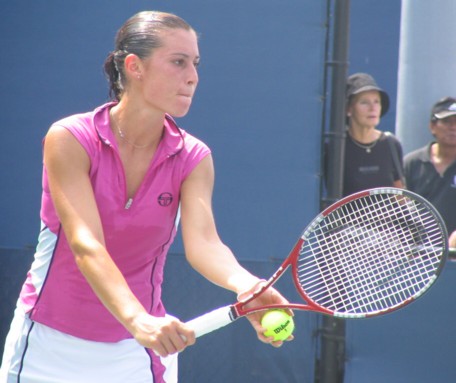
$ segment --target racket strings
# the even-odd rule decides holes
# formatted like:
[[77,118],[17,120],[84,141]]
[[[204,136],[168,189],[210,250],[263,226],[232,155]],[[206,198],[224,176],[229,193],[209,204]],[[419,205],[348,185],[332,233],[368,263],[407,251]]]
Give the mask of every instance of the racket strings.
[[[404,266],[403,262],[399,262],[397,265],[397,258],[391,257],[391,256],[385,259],[389,262],[386,269],[389,275],[384,272],[383,268],[378,267],[368,267],[369,270],[369,279],[373,279],[370,276],[382,276],[380,282],[376,282],[378,286],[383,286],[392,279],[391,278],[390,275],[400,276],[397,271],[401,271]],[[404,238],[401,238],[402,232],[397,232],[392,234],[398,234],[396,239],[391,238],[391,232],[388,227],[380,233],[390,238],[380,238],[380,243],[384,243],[389,246],[383,246],[380,251],[385,253],[390,251],[390,254],[397,254],[397,245],[404,243]],[[386,298],[391,297],[391,294],[387,295],[383,294]],[[353,287],[356,292],[357,285]],[[378,226],[380,228],[385,229],[385,227]],[[380,264],[376,263],[373,265],[377,266]],[[360,296],[359,292],[360,290],[358,288],[358,296]],[[391,242],[381,242],[387,240]],[[388,304],[389,305],[393,304],[390,301]],[[369,266],[372,264],[367,264]],[[364,285],[361,286],[365,287]],[[414,276],[416,275],[412,274]]]
[[440,227],[427,207],[404,196],[375,194],[350,202],[323,217],[304,234],[305,240],[300,253],[297,270],[299,283],[307,296],[317,304],[346,316],[360,316],[393,308],[418,294],[435,278],[442,254],[442,237]]
[[[393,245],[393,247],[389,246],[385,247],[380,251],[389,251],[393,254],[397,254],[397,247],[404,243],[407,246],[411,246],[405,242],[406,238],[404,238],[402,230],[397,232],[397,238],[392,240],[390,230],[385,230],[387,231],[383,231],[389,238],[390,242],[384,242],[388,245]],[[397,263],[397,258],[391,257],[387,258],[388,262],[387,269],[390,275],[401,275],[397,273],[404,267],[404,263],[402,262]],[[391,279],[387,273],[381,277],[384,278],[379,282],[376,283],[379,285],[385,285],[387,281]],[[376,268],[371,268],[371,271],[376,271]],[[383,270],[377,268],[377,271],[383,272]],[[416,276],[416,272],[415,274],[411,274],[412,276]],[[407,252],[411,249],[406,249]]]

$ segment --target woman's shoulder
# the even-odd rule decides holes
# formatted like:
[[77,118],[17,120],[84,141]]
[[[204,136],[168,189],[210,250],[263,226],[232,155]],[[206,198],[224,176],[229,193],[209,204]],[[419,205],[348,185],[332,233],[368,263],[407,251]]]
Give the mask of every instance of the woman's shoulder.
[[402,145],[399,139],[392,133],[388,131],[383,131],[380,138],[387,142],[390,146],[391,144],[399,148],[402,148]]
[[381,136],[386,140],[396,141],[399,142],[399,140],[392,132],[388,131],[382,131]]
[[188,154],[194,151],[201,151],[210,152],[209,146],[199,138],[179,126],[171,116],[167,115],[166,118],[168,130],[167,132],[169,137],[173,138],[174,135],[174,141],[178,152],[184,152]]
[[64,117],[54,122],[51,126],[61,126],[66,128],[72,131],[91,131],[95,130],[95,116],[101,113],[105,110],[106,104],[93,110],[84,112],[77,113],[70,115]]
[[105,104],[91,111],[73,114],[56,121],[52,124],[50,130],[57,126],[65,129],[71,133],[86,150],[90,154],[96,153],[100,140],[107,143],[109,142],[109,116],[107,106],[110,104]]
[[110,102],[99,106],[92,110],[73,114],[60,119],[52,124],[52,126],[61,126],[67,129],[76,135],[83,135],[87,138],[91,138],[97,141],[102,138],[104,142],[110,139],[110,129],[109,110],[112,105],[116,103]]

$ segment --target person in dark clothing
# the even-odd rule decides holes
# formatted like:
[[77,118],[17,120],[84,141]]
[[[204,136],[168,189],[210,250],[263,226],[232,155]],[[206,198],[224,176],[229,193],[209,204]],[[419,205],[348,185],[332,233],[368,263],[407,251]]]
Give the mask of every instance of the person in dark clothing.
[[404,159],[405,176],[408,189],[419,194],[431,202],[441,214],[446,224],[449,235],[449,244],[450,248],[456,248],[456,99],[452,97],[445,97],[435,103],[431,111],[429,127],[434,139],[426,145],[407,154]]
[[347,104],[347,135],[345,151],[343,191],[344,196],[363,190],[376,187],[396,187],[401,188],[405,187],[403,180],[402,147],[399,141],[393,134],[377,129],[382,116],[386,114],[389,108],[389,95],[378,86],[373,77],[365,73],[357,73],[350,76],[347,80],[346,94]]

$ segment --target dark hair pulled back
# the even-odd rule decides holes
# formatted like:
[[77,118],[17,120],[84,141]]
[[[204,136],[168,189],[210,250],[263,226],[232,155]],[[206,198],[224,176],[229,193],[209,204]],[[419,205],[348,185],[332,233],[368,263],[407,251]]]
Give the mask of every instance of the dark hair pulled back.
[[115,50],[109,53],[104,64],[104,71],[110,86],[109,93],[110,97],[117,100],[120,100],[126,84],[126,78],[124,70],[124,62],[127,55],[132,54],[137,55],[140,59],[144,59],[151,55],[154,49],[162,46],[161,36],[161,32],[171,29],[176,29],[193,30],[191,26],[181,18],[173,14],[164,12],[154,11],[144,11],[138,13],[127,20],[122,27],[118,30],[115,41]]

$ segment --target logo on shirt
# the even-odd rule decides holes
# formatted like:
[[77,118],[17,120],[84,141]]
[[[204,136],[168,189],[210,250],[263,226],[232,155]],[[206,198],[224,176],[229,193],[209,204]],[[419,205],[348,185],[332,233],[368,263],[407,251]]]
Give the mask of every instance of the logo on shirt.
[[157,200],[159,205],[164,207],[168,206],[172,203],[173,199],[173,198],[172,194],[168,192],[165,192],[160,194]]
[[359,172],[363,175],[376,174],[379,172],[380,168],[378,165],[373,165],[371,166],[360,166],[359,168]]

